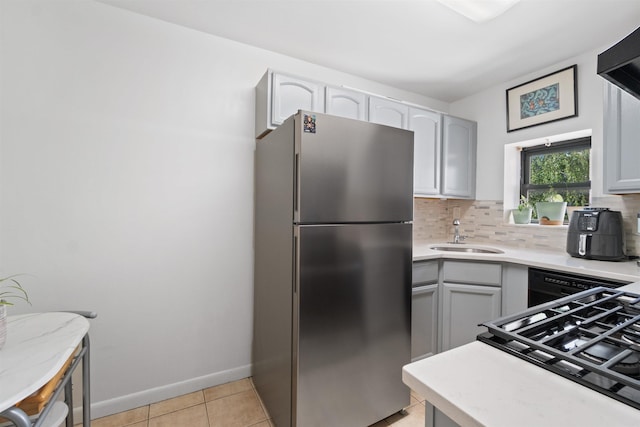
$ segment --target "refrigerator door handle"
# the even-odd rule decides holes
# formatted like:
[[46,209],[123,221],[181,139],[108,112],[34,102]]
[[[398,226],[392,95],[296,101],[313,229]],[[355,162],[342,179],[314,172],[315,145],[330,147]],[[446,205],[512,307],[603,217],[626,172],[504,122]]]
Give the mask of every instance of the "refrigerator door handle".
[[299,219],[299,174],[300,158],[300,154],[296,152],[294,163],[294,183],[293,194],[294,202],[293,200],[294,214],[294,220],[296,223]]
[[299,247],[299,228],[294,226],[293,258],[294,261],[293,266],[293,294],[296,295],[298,290],[299,274],[299,269],[298,271],[300,254]]

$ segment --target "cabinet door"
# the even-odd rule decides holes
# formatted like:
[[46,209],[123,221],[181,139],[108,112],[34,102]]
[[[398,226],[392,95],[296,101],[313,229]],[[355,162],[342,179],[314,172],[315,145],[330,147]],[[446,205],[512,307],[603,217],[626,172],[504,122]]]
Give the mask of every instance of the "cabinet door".
[[640,192],[640,168],[638,168],[638,159],[640,159],[640,145],[639,141],[640,129],[640,100],[639,100],[608,82],[606,88],[604,110],[604,191],[610,193],[619,194]]
[[461,427],[448,417],[445,414],[428,402],[425,402],[425,427]]
[[506,285],[502,289],[502,309],[501,316],[505,316],[518,313],[527,309],[528,297],[528,266],[516,264],[505,264],[502,271],[502,283]]
[[440,350],[445,351],[474,341],[479,333],[485,332],[487,328],[476,326],[480,323],[498,318],[501,313],[501,289],[497,287],[458,284],[454,283],[444,283],[441,289],[442,297],[442,342]]
[[415,361],[432,355],[437,352],[438,312],[438,283],[412,288],[411,341],[411,360]]
[[410,108],[408,129],[414,131],[414,194],[419,195],[438,195],[440,192],[441,134],[440,130],[441,122],[441,114],[434,112],[416,108]]
[[404,129],[407,129],[409,108],[407,105],[391,100],[372,96],[369,99],[369,121],[372,122]]
[[366,94],[346,89],[327,86],[325,94],[325,112],[328,114],[360,120],[367,120],[366,114],[367,106],[366,102],[367,98]]
[[443,119],[442,168],[442,195],[454,197],[471,199],[475,198],[476,165],[476,148],[477,142],[476,138],[477,128],[475,122],[445,115]]
[[294,114],[300,109],[315,112],[323,112],[324,105],[323,98],[323,86],[318,83],[304,80],[276,73],[273,73],[272,90],[272,98],[271,123],[274,127],[280,125],[285,119]]

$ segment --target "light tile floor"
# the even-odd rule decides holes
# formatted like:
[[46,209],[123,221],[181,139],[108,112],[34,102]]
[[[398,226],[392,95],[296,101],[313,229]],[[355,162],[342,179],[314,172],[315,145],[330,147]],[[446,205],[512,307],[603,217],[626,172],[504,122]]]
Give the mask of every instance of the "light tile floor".
[[[109,416],[93,420],[92,427],[269,427],[274,426],[269,419],[261,401],[250,378],[246,378],[241,380],[224,384]],[[406,408],[407,415],[395,414],[371,427],[423,427],[425,412],[424,400],[412,391],[410,406]]]

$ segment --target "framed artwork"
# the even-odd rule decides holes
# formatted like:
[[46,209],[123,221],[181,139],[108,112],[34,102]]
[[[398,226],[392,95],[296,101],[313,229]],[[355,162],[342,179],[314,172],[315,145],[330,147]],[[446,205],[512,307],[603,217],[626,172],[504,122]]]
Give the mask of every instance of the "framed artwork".
[[507,124],[507,132],[511,132],[516,130],[573,117],[578,115],[577,96],[577,64],[511,88],[506,90]]

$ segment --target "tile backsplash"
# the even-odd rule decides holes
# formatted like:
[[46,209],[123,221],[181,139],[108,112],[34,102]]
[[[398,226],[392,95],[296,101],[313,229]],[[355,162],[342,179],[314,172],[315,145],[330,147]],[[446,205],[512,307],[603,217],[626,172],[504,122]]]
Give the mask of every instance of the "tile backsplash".
[[[502,201],[482,200],[429,199],[415,198],[414,203],[414,240],[452,241],[453,231],[454,209],[460,209],[460,234],[468,236],[465,241],[469,243],[499,243],[503,245],[525,248],[565,250],[566,244],[567,226],[514,225],[508,223],[509,219],[504,213]],[[605,207],[622,212],[625,230],[627,255],[640,255],[640,236],[637,229],[637,215],[640,211],[640,194],[618,196],[605,196],[592,199],[592,207]]]

